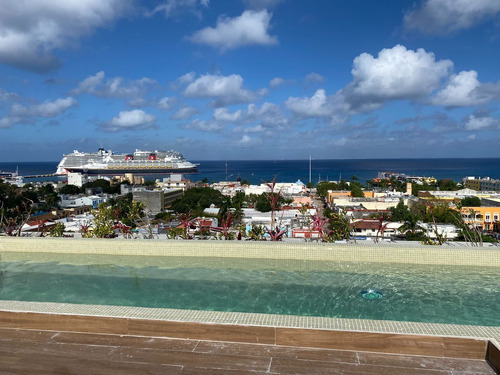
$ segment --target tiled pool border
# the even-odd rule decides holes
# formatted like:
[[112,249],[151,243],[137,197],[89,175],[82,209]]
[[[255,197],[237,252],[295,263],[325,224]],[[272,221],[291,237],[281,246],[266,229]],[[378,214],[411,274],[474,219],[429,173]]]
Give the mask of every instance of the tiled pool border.
[[445,265],[489,267],[500,267],[500,247],[440,246],[423,246],[412,244],[397,244],[387,243],[371,244],[357,243],[337,244],[306,242],[295,243],[285,242],[225,241],[186,241],[164,240],[120,240],[37,238],[26,238],[0,237],[0,252],[23,252],[81,254],[162,256],[183,257],[208,257],[231,258],[268,259],[355,262]]
[[[0,238],[0,252],[26,252],[108,254],[117,254],[159,256],[171,256],[244,258],[344,261],[427,264],[466,265],[489,267],[500,267],[500,248],[492,248],[400,245],[386,244],[369,245],[361,244],[272,243],[209,241],[201,243],[197,241],[158,241],[63,239]],[[84,305],[36,302],[10,301],[1,301],[0,311],[121,318],[232,325],[271,327],[291,327],[295,328],[360,332],[389,333],[491,339],[499,348],[500,336],[500,327],[494,327],[408,322],[274,315],[225,312],[146,308],[118,306]]]

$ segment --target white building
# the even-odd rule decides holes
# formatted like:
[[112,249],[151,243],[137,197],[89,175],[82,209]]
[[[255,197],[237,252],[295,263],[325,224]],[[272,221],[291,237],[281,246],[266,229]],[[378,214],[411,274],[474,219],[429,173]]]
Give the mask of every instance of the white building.
[[162,189],[164,190],[175,189],[181,189],[185,191],[192,186],[191,180],[185,179],[183,175],[181,174],[173,174],[168,177],[163,179],[162,181],[158,180],[156,180],[156,185]]
[[101,195],[81,196],[74,196],[63,194],[61,196],[61,200],[59,204],[61,208],[74,208],[84,206],[90,206],[94,209],[97,209],[100,204],[107,201],[110,197],[106,194]]
[[74,185],[80,187],[82,187],[85,183],[89,182],[88,176],[84,174],[76,173],[68,173],[67,175],[68,181],[68,185]]

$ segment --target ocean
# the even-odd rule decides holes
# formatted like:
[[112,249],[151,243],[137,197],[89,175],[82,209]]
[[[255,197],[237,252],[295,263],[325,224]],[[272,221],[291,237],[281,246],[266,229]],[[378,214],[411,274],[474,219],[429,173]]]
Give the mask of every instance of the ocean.
[[[336,180],[340,178],[348,180],[354,175],[362,182],[377,177],[377,173],[383,171],[397,172],[415,176],[430,176],[440,179],[449,178],[458,182],[467,176],[500,178],[500,158],[475,158],[473,159],[348,159],[312,160],[311,179],[313,183],[323,180]],[[277,182],[294,182],[300,179],[305,183],[309,182],[309,160],[229,160],[227,161],[192,161],[200,164],[199,173],[189,176],[192,180],[199,181],[205,178],[210,182],[221,181],[234,181],[238,176],[255,184],[270,181],[276,176]],[[0,171],[15,171],[17,167],[20,175],[37,175],[54,173],[58,162],[0,162]],[[144,176],[148,179],[160,178],[164,176]]]

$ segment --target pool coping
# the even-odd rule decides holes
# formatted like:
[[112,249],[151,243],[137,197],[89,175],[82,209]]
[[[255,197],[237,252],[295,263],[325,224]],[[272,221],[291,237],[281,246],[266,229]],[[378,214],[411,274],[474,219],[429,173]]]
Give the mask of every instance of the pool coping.
[[254,259],[277,259],[282,260],[356,262],[440,265],[489,267],[500,267],[500,246],[489,247],[453,246],[446,245],[434,246],[424,246],[419,244],[383,243],[374,244],[356,243],[339,243],[303,242],[299,243],[258,241],[221,241],[153,240],[99,239],[39,238],[0,237],[0,253],[5,252],[47,253],[117,255],[193,257],[243,258]]

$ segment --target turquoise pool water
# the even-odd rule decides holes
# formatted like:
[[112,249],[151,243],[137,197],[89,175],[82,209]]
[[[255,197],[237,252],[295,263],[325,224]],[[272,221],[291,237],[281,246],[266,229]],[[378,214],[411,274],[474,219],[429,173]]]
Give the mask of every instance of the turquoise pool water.
[[[189,309],[350,318],[500,326],[500,268],[489,268],[383,264],[334,263],[302,261],[272,261],[241,259],[230,260],[213,258],[201,259],[160,258],[151,260],[147,266],[138,266],[142,261],[129,257],[119,265],[105,264],[92,264],[90,260],[71,255],[72,259],[84,264],[76,265],[53,261],[0,261],[0,300],[37,301]],[[361,292],[371,289],[382,292],[383,298],[364,299]]]

